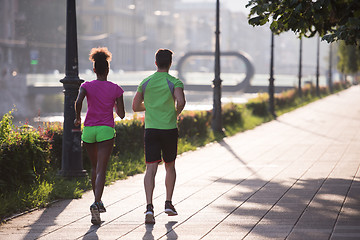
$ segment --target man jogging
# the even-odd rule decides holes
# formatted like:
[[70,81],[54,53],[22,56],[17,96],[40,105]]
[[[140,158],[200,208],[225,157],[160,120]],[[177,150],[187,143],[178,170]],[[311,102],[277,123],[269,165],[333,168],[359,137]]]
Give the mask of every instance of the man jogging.
[[165,212],[170,216],[178,215],[172,203],[172,199],[176,178],[175,161],[177,154],[178,131],[177,126],[177,117],[182,111],[185,105],[184,87],[182,82],[168,73],[172,62],[172,51],[165,49],[159,49],[155,54],[157,71],[153,74],[142,81],[138,87],[137,92],[133,100],[132,108],[134,112],[145,111],[145,134],[144,139],[146,166],[146,171],[144,179],[144,183],[147,205],[145,215],[145,223],[150,224],[155,224],[154,209],[152,201],[155,184],[155,177],[159,163],[163,160],[165,163],[166,174],[165,181],[166,191]]

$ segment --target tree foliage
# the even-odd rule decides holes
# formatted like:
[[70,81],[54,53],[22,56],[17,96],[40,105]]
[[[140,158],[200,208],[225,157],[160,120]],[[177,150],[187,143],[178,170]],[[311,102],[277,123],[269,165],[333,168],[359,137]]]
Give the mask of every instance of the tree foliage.
[[301,36],[311,37],[318,33],[325,41],[332,42],[339,40],[343,40],[348,44],[359,44],[360,38],[360,0],[250,0],[245,7],[250,7],[249,20],[249,24],[256,26],[260,26],[270,22],[270,27],[273,32],[278,34],[290,30]]
[[345,74],[354,74],[358,72],[360,68],[360,50],[354,45],[346,45],[344,41],[340,41],[339,45],[338,54],[339,58],[338,65],[337,67],[339,71]]

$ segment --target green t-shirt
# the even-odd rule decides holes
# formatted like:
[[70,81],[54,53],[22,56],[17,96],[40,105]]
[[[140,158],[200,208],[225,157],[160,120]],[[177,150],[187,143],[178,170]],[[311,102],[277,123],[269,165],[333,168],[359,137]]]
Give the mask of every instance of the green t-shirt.
[[145,128],[164,129],[172,129],[177,128],[177,119],[174,96],[174,92],[175,88],[179,87],[184,88],[183,83],[178,79],[172,76],[166,72],[155,72],[155,73],[143,80],[138,87],[137,91],[143,94],[144,100],[144,104],[146,109],[145,116]]

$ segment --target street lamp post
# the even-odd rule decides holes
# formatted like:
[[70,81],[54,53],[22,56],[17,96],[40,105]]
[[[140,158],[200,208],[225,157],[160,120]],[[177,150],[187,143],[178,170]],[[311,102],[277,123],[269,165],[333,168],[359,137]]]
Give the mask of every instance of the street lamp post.
[[270,65],[270,69],[269,88],[269,110],[273,117],[276,118],[275,110],[274,95],[274,56],[274,35],[272,31],[271,34],[271,48]]
[[136,1],[137,0],[133,0],[133,5],[132,3],[131,8],[133,12],[132,18],[133,16],[132,22],[133,26],[132,31],[133,44],[132,48],[133,54],[132,59],[133,57],[132,63],[133,71],[136,71],[137,61],[137,53],[136,55],[137,49],[136,51],[137,45],[137,6],[138,8]]
[[320,97],[319,80],[319,68],[320,64],[319,60],[320,52],[320,35],[317,40],[317,57],[316,74],[316,93],[318,97]]
[[298,82],[298,93],[299,97],[302,97],[302,83],[301,85],[302,81],[302,39],[300,36],[300,41],[299,58],[299,65]]
[[67,0],[66,34],[66,61],[65,78],[59,81],[63,84],[65,97],[64,102],[64,119],[63,128],[62,151],[62,162],[61,169],[59,173],[62,176],[71,178],[74,177],[81,177],[86,176],[86,172],[83,168],[81,142],[81,131],[80,126],[74,126],[75,114],[74,105],[80,86],[83,81],[78,76],[78,53],[77,44],[76,9],[76,4],[75,0]]
[[332,57],[333,59],[332,52],[332,45],[330,42],[329,47],[329,62],[328,79],[328,86],[331,94],[332,92],[333,94],[333,90],[332,75]]
[[221,99],[221,84],[222,80],[220,78],[220,47],[219,36],[220,32],[219,30],[220,26],[219,21],[220,21],[219,16],[219,0],[217,0],[216,3],[216,29],[215,33],[216,37],[215,50],[215,78],[213,81],[213,106],[212,127],[213,131],[221,133],[222,131],[222,120]]

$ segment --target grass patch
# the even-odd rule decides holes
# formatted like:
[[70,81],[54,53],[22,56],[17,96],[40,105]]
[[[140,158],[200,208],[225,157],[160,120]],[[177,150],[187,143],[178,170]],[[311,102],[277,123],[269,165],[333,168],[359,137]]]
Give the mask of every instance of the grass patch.
[[19,213],[23,211],[35,208],[39,208],[47,206],[51,202],[55,200],[62,199],[69,199],[80,198],[86,189],[87,191],[91,186],[87,178],[76,180],[67,180],[61,177],[56,176],[49,178],[51,179],[38,181],[28,186],[21,186],[15,191],[0,195],[0,215],[3,218],[10,216],[15,213]]
[[144,171],[146,167],[144,159],[144,155],[143,153],[139,153],[137,154],[128,154],[120,156],[112,156],[109,163],[108,168],[106,175],[106,185],[108,185],[117,180],[124,179],[128,177],[128,176],[132,176],[136,174],[144,172]]

